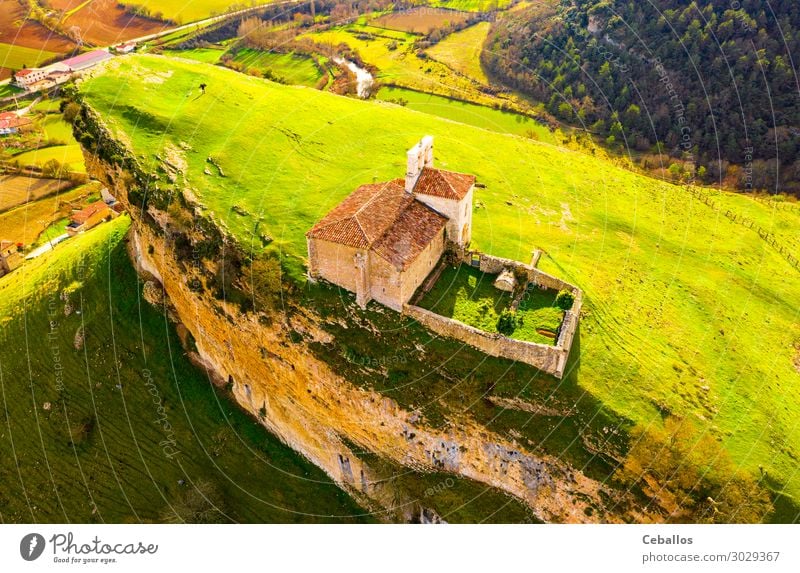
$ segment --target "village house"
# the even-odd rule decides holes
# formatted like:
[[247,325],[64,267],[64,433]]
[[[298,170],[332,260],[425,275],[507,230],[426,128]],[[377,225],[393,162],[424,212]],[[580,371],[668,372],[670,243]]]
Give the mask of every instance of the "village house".
[[8,273],[16,267],[21,260],[20,245],[11,241],[3,240],[0,243],[0,277]]
[[472,206],[475,176],[434,168],[433,137],[426,136],[406,153],[407,172],[404,179],[362,185],[326,215],[306,234],[309,260],[309,275],[312,279],[321,278],[355,293],[357,302],[363,308],[371,299],[398,311],[402,311],[404,305],[437,264],[449,243],[463,251],[471,240]]
[[126,43],[120,44],[114,47],[114,51],[120,54],[127,54],[133,52],[137,46],[135,42],[128,42]]
[[117,217],[117,212],[104,201],[97,201],[77,212],[73,213],[70,219],[70,223],[66,227],[67,233],[71,236],[90,229],[107,220]]
[[45,78],[47,74],[46,70],[43,68],[28,68],[17,71],[14,75],[15,83],[20,87],[26,89],[31,85]]
[[19,132],[32,125],[32,121],[30,119],[18,116],[15,112],[4,112],[0,114],[0,135],[10,135]]
[[15,73],[15,83],[20,87],[30,91],[38,91],[50,88],[68,81],[74,73],[89,69],[95,65],[113,57],[107,50],[100,49],[87,52],[42,68],[25,68]]

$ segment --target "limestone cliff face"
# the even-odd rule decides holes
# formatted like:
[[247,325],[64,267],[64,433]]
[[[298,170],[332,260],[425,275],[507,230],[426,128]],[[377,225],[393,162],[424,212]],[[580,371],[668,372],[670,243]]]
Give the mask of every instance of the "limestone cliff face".
[[238,403],[284,442],[311,460],[364,504],[390,521],[428,519],[429,513],[418,500],[399,498],[381,476],[351,450],[355,446],[417,471],[445,471],[464,476],[506,492],[527,504],[538,518],[546,522],[647,521],[649,517],[620,508],[634,506],[627,497],[590,478],[554,457],[535,455],[468,419],[449,421],[446,431],[426,426],[415,413],[403,409],[387,396],[361,388],[336,374],[310,351],[307,341],[291,342],[287,332],[302,332],[308,340],[324,341],[330,336],[321,329],[313,308],[293,316],[290,324],[278,317],[268,325],[253,312],[241,312],[240,308],[215,298],[209,293],[190,288],[191,270],[179,262],[168,238],[175,228],[185,228],[193,213],[191,206],[177,215],[149,207],[147,214],[127,202],[131,176],[87,154],[87,161],[93,175],[105,180],[129,209],[133,220],[131,250],[137,269],[162,283],[173,316],[195,341],[197,362],[205,366],[216,380],[232,383],[232,393]]

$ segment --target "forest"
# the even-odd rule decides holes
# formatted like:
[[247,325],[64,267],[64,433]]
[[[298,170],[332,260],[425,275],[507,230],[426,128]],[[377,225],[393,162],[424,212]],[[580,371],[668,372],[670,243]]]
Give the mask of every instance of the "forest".
[[687,182],[722,183],[741,189],[800,194],[800,107],[794,57],[800,53],[800,4],[794,0],[715,0],[709,1],[661,0],[646,2],[615,0],[563,0],[506,13],[494,23],[481,59],[486,70],[499,81],[540,101],[557,119],[581,126],[636,158],[644,167],[667,156],[665,174]]

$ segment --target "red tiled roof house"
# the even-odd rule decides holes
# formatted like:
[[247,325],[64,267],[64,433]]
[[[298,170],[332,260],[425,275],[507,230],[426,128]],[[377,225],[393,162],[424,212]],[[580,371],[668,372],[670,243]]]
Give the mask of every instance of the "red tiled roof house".
[[323,279],[355,293],[358,304],[363,307],[372,299],[400,312],[422,282],[435,267],[445,250],[448,241],[465,248],[470,241],[474,176],[435,169],[433,165],[433,137],[427,136],[407,152],[407,177],[386,182],[362,185],[320,220],[307,234],[310,277]]
[[83,209],[72,214],[70,219],[70,223],[66,226],[67,233],[71,236],[90,229],[105,221],[116,217],[117,213],[103,201],[96,201]]

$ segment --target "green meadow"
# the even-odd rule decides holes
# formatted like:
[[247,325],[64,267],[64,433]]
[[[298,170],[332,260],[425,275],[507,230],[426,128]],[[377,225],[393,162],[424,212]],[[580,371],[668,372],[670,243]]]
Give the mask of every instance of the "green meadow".
[[205,63],[213,64],[218,62],[221,57],[225,52],[225,50],[218,48],[193,48],[195,49],[179,50],[167,50],[168,55],[180,58],[185,58],[199,61]]
[[275,77],[288,84],[314,87],[323,75],[310,56],[290,53],[285,54],[245,48],[237,51],[234,56],[233,61],[243,66],[246,71],[253,70],[270,73]]
[[123,240],[130,221],[124,216],[72,239],[0,280],[0,344],[17,350],[0,355],[0,395],[3,405],[0,438],[0,520],[4,522],[75,522],[98,523],[171,521],[178,522],[360,522],[372,519],[320,470],[272,436],[211,385],[206,373],[191,366],[163,309],[154,308],[141,298],[141,284],[128,258]]
[[468,76],[485,85],[491,85],[490,81],[482,69],[480,62],[480,55],[489,32],[490,22],[481,22],[449,35],[444,39],[426,51],[428,56],[445,64],[457,71]]
[[386,86],[379,89],[376,95],[377,99],[401,104],[410,109],[501,133],[519,135],[550,143],[557,143],[559,133],[551,131],[548,127],[525,115],[511,111],[507,111],[485,106],[399,87]]
[[56,53],[34,48],[29,48],[12,44],[0,42],[0,67],[9,68],[17,71],[25,67],[31,67],[36,66],[40,63],[56,56]]
[[[777,490],[798,500],[800,476],[796,470],[800,447],[800,390],[797,367],[800,338],[800,281],[795,270],[753,230],[742,227],[691,196],[685,189],[628,171],[600,158],[521,137],[499,133],[380,102],[364,102],[306,88],[284,86],[212,66],[177,62],[152,55],[119,59],[81,85],[86,102],[97,110],[120,139],[128,142],[150,172],[167,147],[185,160],[187,183],[209,211],[247,246],[262,247],[251,238],[266,232],[275,240],[266,248],[279,251],[294,280],[302,283],[306,250],[304,232],[361,183],[403,176],[406,150],[426,133],[436,137],[436,163],[442,168],[473,173],[481,185],[475,193],[473,246],[491,254],[528,261],[537,246],[545,251],[539,267],[582,288],[585,294],[579,346],[569,377],[609,409],[645,427],[660,424],[667,414],[690,419],[700,435],[713,435],[729,452],[737,467],[756,475],[762,467]],[[768,206],[745,197],[725,195],[731,206],[768,221],[779,217]],[[209,155],[224,170],[207,169]],[[199,95],[198,84],[207,83],[206,95]]]

